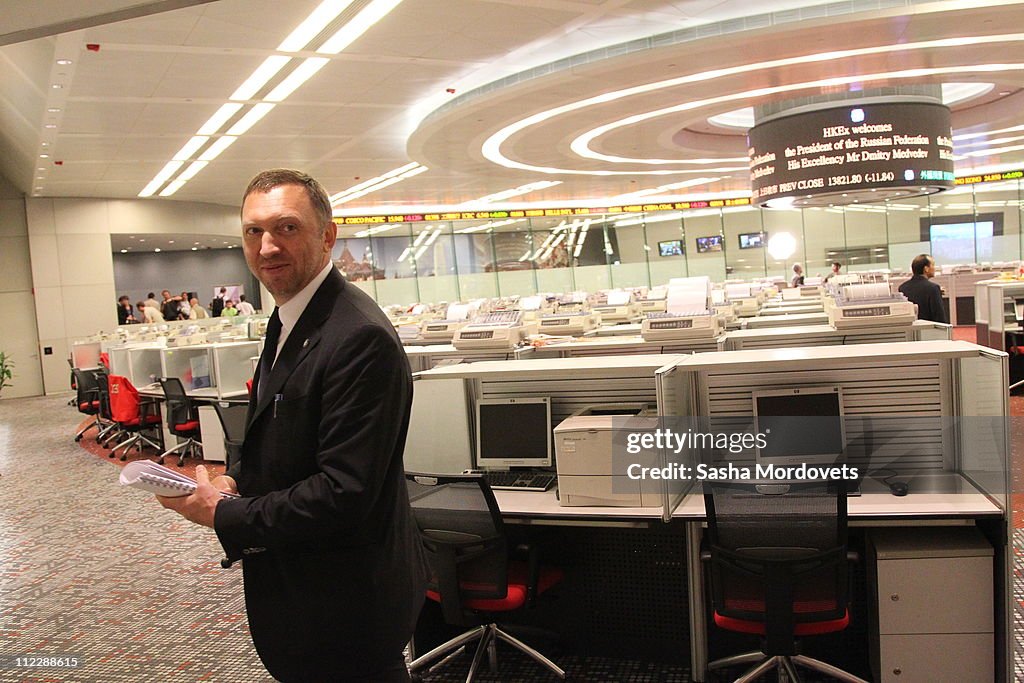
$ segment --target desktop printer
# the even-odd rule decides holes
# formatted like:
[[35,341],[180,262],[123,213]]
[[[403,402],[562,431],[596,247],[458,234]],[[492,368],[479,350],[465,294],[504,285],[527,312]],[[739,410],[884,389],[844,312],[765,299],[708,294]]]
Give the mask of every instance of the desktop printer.
[[[660,481],[655,479],[631,479],[625,471],[615,473],[613,461],[613,428],[620,430],[651,431],[658,428],[657,410],[654,405],[642,403],[595,404],[583,408],[564,420],[553,429],[560,506],[660,507],[663,503]],[[619,444],[622,456],[645,467],[658,467],[657,456],[647,456],[651,462],[644,461],[644,455],[630,456],[625,453],[624,444]],[[617,465],[625,467],[625,459]]]
[[453,338],[456,332],[466,324],[466,320],[432,320],[422,322],[419,331],[419,339],[425,342],[450,342]]
[[645,341],[668,341],[719,337],[721,333],[722,319],[712,311],[704,310],[678,313],[663,312],[657,313],[648,313],[641,326],[641,335]]
[[531,330],[522,323],[520,310],[501,310],[478,316],[455,332],[452,342],[456,349],[513,349],[526,339]]
[[830,324],[837,330],[856,328],[884,326],[910,326],[917,318],[915,305],[900,293],[891,294],[887,282],[851,285],[844,287],[826,307]]
[[543,334],[581,336],[598,326],[597,315],[586,311],[572,312],[573,311],[546,314],[540,317],[538,327],[538,332]]

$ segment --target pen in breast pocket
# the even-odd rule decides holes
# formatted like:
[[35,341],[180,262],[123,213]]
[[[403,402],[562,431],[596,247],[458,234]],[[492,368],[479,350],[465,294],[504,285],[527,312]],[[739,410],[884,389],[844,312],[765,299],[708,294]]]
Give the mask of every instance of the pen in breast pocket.
[[283,400],[283,394],[275,394],[274,398],[273,417],[276,418],[277,416],[277,406],[280,401]]

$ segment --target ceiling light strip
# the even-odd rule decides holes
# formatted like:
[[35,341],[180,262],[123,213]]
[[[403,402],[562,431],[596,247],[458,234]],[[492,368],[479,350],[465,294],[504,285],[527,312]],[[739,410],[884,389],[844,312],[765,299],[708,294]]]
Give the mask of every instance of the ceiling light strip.
[[338,54],[366,32],[370,28],[400,4],[402,0],[374,0],[348,22],[337,32],[317,49],[317,52],[325,54]]
[[140,197],[147,197],[152,195],[176,172],[184,165],[184,162],[179,160],[173,160],[166,163],[161,170],[139,194]]
[[350,6],[353,0],[325,0],[277,47],[280,52],[295,52],[303,49],[346,9]]
[[292,58],[279,55],[273,55],[266,58],[262,64],[239,86],[229,99],[234,100],[249,100],[275,76]]

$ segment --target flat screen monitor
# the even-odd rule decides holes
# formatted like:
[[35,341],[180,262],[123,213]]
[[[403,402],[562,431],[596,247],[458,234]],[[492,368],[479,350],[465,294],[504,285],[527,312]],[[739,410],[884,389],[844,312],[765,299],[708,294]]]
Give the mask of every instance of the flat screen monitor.
[[719,252],[723,250],[722,241],[722,237],[719,235],[711,235],[713,236],[699,237],[696,238],[696,244],[698,253]]
[[844,413],[842,391],[840,386],[807,386],[753,391],[753,406],[756,432],[766,434],[766,447],[757,449],[757,463],[792,466],[803,464],[829,464],[842,461],[845,449]]
[[481,469],[508,469],[514,467],[550,467],[552,463],[552,433],[550,400],[547,396],[526,398],[511,398],[479,399],[476,404],[476,466]]
[[763,248],[764,244],[764,233],[760,232],[748,233],[739,234],[739,249]]
[[667,240],[658,242],[659,254],[661,257],[676,256],[683,256],[683,245],[681,240]]

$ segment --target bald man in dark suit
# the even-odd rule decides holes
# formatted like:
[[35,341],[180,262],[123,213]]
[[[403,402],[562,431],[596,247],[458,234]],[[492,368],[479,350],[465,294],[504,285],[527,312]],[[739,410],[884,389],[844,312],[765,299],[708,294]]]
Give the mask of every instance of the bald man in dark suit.
[[[427,568],[404,481],[402,459],[411,406],[412,384],[408,362],[393,327],[372,299],[344,281],[329,258],[337,234],[326,193],[314,179],[295,171],[277,169],[257,175],[245,193],[242,210],[244,249],[249,267],[277,300],[254,384],[241,460],[210,484],[205,469],[197,468],[198,491],[189,497],[160,500],[193,521],[214,528],[230,560],[243,558],[246,605],[253,640],[266,669],[280,681],[409,681],[401,651],[411,636],[425,595]],[[240,493],[237,499],[221,499],[221,490]]]

